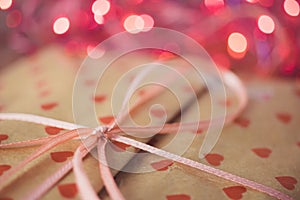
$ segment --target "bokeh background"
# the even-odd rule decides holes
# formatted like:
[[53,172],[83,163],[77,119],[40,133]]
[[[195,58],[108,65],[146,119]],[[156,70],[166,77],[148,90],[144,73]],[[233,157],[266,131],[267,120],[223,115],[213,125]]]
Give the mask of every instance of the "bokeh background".
[[[88,55],[96,57],[101,56],[101,52],[91,54],[93,48],[100,42],[112,35],[122,31],[127,31],[134,34],[145,31],[150,31],[152,27],[163,27],[180,31],[188,35],[204,46],[218,66],[238,70],[248,71],[256,75],[268,75],[284,77],[300,77],[300,28],[299,1],[295,0],[179,0],[66,0],[0,0],[0,65],[2,69],[15,59],[34,53],[45,46],[55,43],[59,44],[71,55],[82,57]],[[180,48],[174,41],[171,48]]]

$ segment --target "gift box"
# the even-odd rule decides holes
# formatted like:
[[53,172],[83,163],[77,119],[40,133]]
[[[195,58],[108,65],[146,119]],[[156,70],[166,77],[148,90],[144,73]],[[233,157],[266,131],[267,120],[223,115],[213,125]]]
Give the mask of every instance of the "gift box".
[[[167,151],[204,164],[265,185],[275,189],[295,199],[299,198],[299,160],[297,156],[300,150],[297,121],[300,116],[297,111],[299,104],[299,90],[294,82],[289,80],[252,78],[242,73],[238,75],[246,85],[249,99],[246,109],[238,118],[223,129],[221,135],[213,149],[203,158],[199,157],[199,149],[208,132],[204,130],[183,131],[178,134],[167,134],[141,138],[130,137]],[[121,169],[112,168],[112,172],[121,191],[127,199],[254,199],[273,199],[270,196],[247,187],[171,160],[150,154],[140,157],[126,152],[138,152],[137,148],[112,140],[112,149],[117,154],[109,153],[108,162],[116,162]],[[74,121],[72,113],[72,89],[81,59],[71,57],[58,47],[49,47],[29,58],[22,59],[1,72],[1,112],[21,112],[35,114],[70,122]],[[227,88],[227,99],[218,98],[215,105],[211,99],[211,94],[204,88],[204,83],[191,74],[187,73],[192,87],[188,87],[177,79],[170,79],[168,84],[172,84],[173,90],[150,88],[139,88],[133,96],[130,105],[135,108],[130,114],[137,125],[144,125],[148,123],[159,124],[164,120],[176,122],[189,122],[199,118],[203,121],[212,118],[212,110],[220,110],[220,117],[224,107],[228,114],[235,112],[239,103],[236,93]],[[0,194],[2,199],[22,199],[42,183],[48,177],[71,159],[81,140],[75,139],[63,143],[43,154],[1,183],[1,190]],[[88,96],[91,105],[95,105],[96,118],[102,124],[106,124],[113,120],[113,114],[111,106],[113,86],[132,67],[153,61],[151,56],[132,54],[115,62],[101,82],[104,87],[98,88]],[[55,127],[17,121],[1,120],[0,124],[1,132],[1,144],[63,134],[68,131]],[[80,199],[73,171],[71,171],[47,192],[41,199]],[[30,154],[38,148],[30,146],[18,148],[1,148],[1,177]],[[109,199],[98,171],[98,161],[91,153],[84,160],[84,168],[95,191],[99,191],[99,196],[104,199]],[[187,68],[187,62],[171,56],[165,63],[171,66]],[[125,90],[136,78],[130,74],[127,84],[121,84],[121,90]],[[95,87],[98,83],[94,80],[85,80],[86,87]],[[172,99],[174,90],[184,104],[180,105]],[[194,92],[198,96],[198,101],[191,101]],[[121,106],[123,97],[115,98]],[[151,106],[161,104],[165,110]],[[86,126],[93,126],[88,121],[84,121]]]
[[[1,72],[1,89],[0,100],[2,113],[29,113],[74,123],[72,108],[72,90],[82,58],[73,57],[57,46],[51,46],[29,57],[21,59],[5,69]],[[192,92],[197,93],[203,90],[203,83],[195,78],[192,74],[186,74],[190,79],[191,88],[183,85],[177,80],[168,80],[174,87],[172,92],[180,90],[181,97],[180,101],[172,101],[174,95],[164,88],[146,86],[137,90],[130,99],[137,104],[129,103],[136,107],[130,114],[135,123],[139,125],[144,125],[150,122],[154,125],[170,120],[180,113],[180,103],[184,106],[190,103]],[[23,167],[11,176],[1,182],[0,195],[1,199],[24,199],[48,177],[69,161],[80,143],[80,139],[65,142],[50,150],[33,161]],[[80,108],[84,111],[95,105],[95,115],[100,124],[107,124],[112,121],[114,116],[110,104],[113,98],[112,93],[116,84],[120,77],[133,67],[153,61],[153,57],[133,54],[114,62],[110,68],[106,71],[99,83],[94,79],[85,79],[82,86],[95,88],[94,93],[87,94],[87,101]],[[23,141],[50,136],[50,137],[65,133],[67,130],[55,127],[25,122],[2,120],[0,124],[1,144]],[[2,177],[39,147],[33,146],[17,148],[1,148],[1,175]],[[74,174],[70,172],[44,195],[42,199],[61,199],[65,198],[74,199],[79,199],[77,186],[74,179]],[[99,192],[103,187],[98,168],[98,162],[90,153],[84,160],[84,168],[94,189]],[[137,151],[137,149],[129,147],[121,143],[113,142],[113,147],[116,152],[129,151]],[[126,83],[119,85],[119,91],[125,91],[134,79],[134,73],[123,79]],[[189,64],[182,60],[166,61],[175,68],[185,68]],[[130,155],[116,158],[120,167],[126,164],[133,156]],[[83,114],[77,119],[87,126],[93,126]],[[114,99],[119,106],[122,102],[122,97]],[[150,141],[150,136],[138,140],[145,142]],[[164,110],[151,106],[156,104],[163,106]],[[151,74],[150,77],[162,75],[162,70],[158,74]],[[117,174],[118,170],[111,169],[113,174]],[[102,87],[97,88],[98,84]]]

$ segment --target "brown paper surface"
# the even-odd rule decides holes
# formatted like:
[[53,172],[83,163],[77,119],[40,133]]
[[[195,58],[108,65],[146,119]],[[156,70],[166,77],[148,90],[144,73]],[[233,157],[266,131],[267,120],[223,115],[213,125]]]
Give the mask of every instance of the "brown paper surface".
[[[300,96],[294,82],[277,79],[269,79],[249,78],[249,76],[241,76],[247,87],[249,98],[249,104],[241,116],[233,123],[225,127],[214,149],[203,159],[199,159],[198,154],[206,132],[199,133],[183,156],[194,160],[271,187],[291,196],[295,199],[300,199],[300,130],[299,126],[300,114]],[[274,199],[274,198],[249,188],[245,188],[237,184],[177,163],[171,163],[168,167],[161,170],[156,170],[152,172],[139,174],[120,172],[116,177],[121,191],[127,199],[135,200],[156,199],[178,200],[201,199]],[[200,106],[202,119],[210,118],[211,106],[209,94],[207,93],[199,98],[198,102],[183,114],[184,119],[194,121],[195,107]],[[163,136],[155,136],[151,143],[156,146],[162,148],[172,140],[173,135],[165,135]],[[150,164],[159,157],[152,155],[140,160],[132,159],[129,164],[133,162],[137,169],[144,167],[145,163]],[[229,93],[227,103],[229,112],[235,109],[236,99]],[[104,199],[110,199],[103,190],[100,196]],[[183,141],[193,133],[184,133],[182,137]]]
[[[60,47],[49,47],[28,58],[22,59],[1,71],[0,76],[0,112],[14,112],[35,114],[70,122],[73,122],[72,105],[72,91],[76,73],[81,61],[77,59],[68,57]],[[1,183],[0,194],[0,199],[20,199],[26,195],[42,182],[46,178],[64,164],[66,160],[70,160],[74,151],[80,142],[74,140],[62,144],[58,146],[36,159],[25,167],[5,183]],[[114,82],[131,67],[151,61],[150,58],[143,56],[133,56],[122,58],[114,63],[104,76],[102,84],[101,91],[96,90],[96,97],[91,96],[91,104],[95,104],[97,116],[101,120],[109,119],[112,114],[110,103],[111,98],[110,94],[114,86]],[[14,121],[0,121],[0,137],[1,143],[6,143],[26,140],[61,133],[66,130],[61,130],[30,123]],[[166,110],[168,121],[178,114],[180,108],[177,101],[172,100],[174,95],[170,92],[166,91],[145,104],[140,106],[132,115],[133,119],[139,124],[145,124],[149,122],[149,113],[147,112],[152,104],[160,103]],[[79,197],[76,186],[74,182],[74,176],[72,171],[44,196],[43,199],[78,199]],[[0,175],[3,174],[13,166],[17,164],[36,149],[36,147],[25,147],[27,148],[9,149],[0,149]],[[98,170],[98,161],[89,154],[84,161],[84,167],[91,182],[96,191],[100,191],[103,186]],[[192,81],[193,88],[197,91],[202,90],[202,83],[198,81]],[[182,97],[185,104],[189,103],[190,96],[185,94],[184,92],[190,93],[190,91],[184,91]],[[177,66],[187,64],[182,61],[177,61],[172,63]],[[94,86],[95,82],[88,80],[85,84]],[[130,156],[121,162],[125,165],[130,158]],[[131,81],[130,79],[127,85],[123,85],[125,91]],[[176,82],[175,88],[183,90]],[[132,100],[140,97],[136,93]],[[152,116],[154,120],[160,121],[154,118],[159,116]],[[142,141],[149,141],[148,137]],[[116,99],[121,103],[122,99]],[[117,172],[113,170],[114,175]]]

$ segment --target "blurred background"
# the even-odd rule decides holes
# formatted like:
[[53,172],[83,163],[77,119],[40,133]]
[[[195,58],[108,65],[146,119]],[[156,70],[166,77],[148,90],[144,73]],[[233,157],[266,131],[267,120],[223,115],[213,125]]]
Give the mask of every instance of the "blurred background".
[[[90,52],[97,44],[112,35],[122,31],[127,31],[133,34],[150,30],[154,27],[164,27],[182,32],[190,36],[204,47],[219,66],[236,70],[242,70],[264,76],[268,75],[284,77],[300,77],[300,14],[299,1],[295,0],[170,0],[67,0],[0,0],[0,67],[3,68],[16,59],[34,53],[45,46],[55,43],[59,44],[72,56],[84,57],[88,55],[95,57],[101,56],[101,52]],[[156,51],[159,57],[163,55],[165,51]],[[179,48],[176,43],[170,45],[174,48]]]

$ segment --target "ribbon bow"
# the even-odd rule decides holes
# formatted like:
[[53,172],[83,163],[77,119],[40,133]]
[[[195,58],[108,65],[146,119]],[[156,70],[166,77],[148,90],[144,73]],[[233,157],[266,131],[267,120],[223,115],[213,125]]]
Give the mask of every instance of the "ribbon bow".
[[[292,198],[285,194],[272,188],[238,176],[177,155],[121,135],[123,132],[144,133],[148,133],[157,130],[157,127],[119,127],[117,122],[122,120],[127,115],[120,115],[108,126],[100,126],[94,129],[75,124],[57,120],[34,115],[17,113],[0,113],[0,120],[13,120],[30,122],[70,130],[64,133],[55,136],[51,136],[13,143],[4,144],[0,144],[0,148],[12,148],[28,146],[41,145],[37,150],[16,166],[7,171],[0,179],[0,186],[9,178],[30,162],[57,145],[79,137],[84,138],[83,141],[76,150],[72,160],[66,162],[61,168],[51,175],[29,194],[25,199],[38,199],[42,196],[72,169],[74,170],[77,186],[82,199],[87,200],[97,200],[99,198],[90,183],[82,167],[82,160],[92,149],[97,148],[100,172],[105,187],[110,197],[115,200],[123,200],[124,198],[122,194],[119,190],[115,182],[107,163],[105,150],[108,140],[119,142],[174,161],[234,182],[283,200],[291,200]],[[232,73],[227,70],[222,72],[224,82],[229,88],[235,92],[239,100],[238,110],[235,113],[225,116],[225,123],[229,123],[235,119],[243,110],[247,103],[247,96],[246,91],[241,81]],[[186,123],[180,123],[164,124],[156,134],[166,134],[177,133],[178,130],[184,131],[196,126],[201,130],[208,128],[210,123],[217,123],[219,119],[211,120]],[[124,105],[130,99],[125,97]],[[142,79],[143,75],[141,74],[136,79]],[[136,85],[138,81],[132,83]]]

